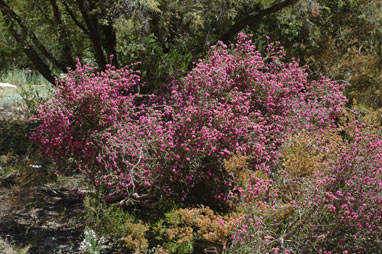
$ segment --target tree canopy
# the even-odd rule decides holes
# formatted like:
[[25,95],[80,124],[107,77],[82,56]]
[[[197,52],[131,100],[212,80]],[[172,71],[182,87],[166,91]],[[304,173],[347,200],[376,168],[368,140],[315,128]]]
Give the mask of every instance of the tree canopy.
[[[57,72],[67,72],[67,67],[75,69],[75,57],[88,57],[102,69],[110,62],[117,67],[143,56],[134,57],[136,53],[141,54],[140,49],[151,50],[165,58],[165,54],[184,55],[202,54],[205,50],[205,42],[221,40],[228,42],[243,28],[256,22],[264,16],[269,15],[298,2],[297,0],[272,1],[202,1],[198,0],[190,1],[151,0],[139,1],[62,0],[7,1],[0,0],[0,6],[3,19],[3,24],[18,47],[22,49],[33,65],[45,78],[54,84],[54,77]],[[159,60],[155,64],[163,64]]]
[[[55,76],[61,73],[66,73],[68,68],[75,69],[76,57],[103,70],[108,62],[117,67],[121,67],[134,62],[141,62],[142,76],[148,84],[147,89],[156,89],[167,80],[171,73],[190,70],[193,62],[207,53],[209,43],[214,44],[220,40],[229,44],[239,31],[254,34],[254,44],[261,50],[265,50],[269,41],[266,36],[281,42],[288,52],[288,56],[301,59],[303,63],[309,64],[313,73],[323,73],[336,80],[352,85],[347,88],[350,97],[369,103],[365,95],[378,90],[381,79],[381,57],[382,52],[380,38],[382,32],[381,17],[382,9],[380,1],[362,0],[342,0],[338,1],[320,0],[213,0],[209,1],[199,0],[178,1],[172,0],[106,0],[22,0],[16,1],[0,0],[0,28],[3,34],[0,40],[0,50],[4,56],[0,63],[3,69],[16,65],[36,70],[54,85]],[[371,104],[375,107],[382,105],[382,98],[376,97]],[[363,95],[359,96],[361,90]]]

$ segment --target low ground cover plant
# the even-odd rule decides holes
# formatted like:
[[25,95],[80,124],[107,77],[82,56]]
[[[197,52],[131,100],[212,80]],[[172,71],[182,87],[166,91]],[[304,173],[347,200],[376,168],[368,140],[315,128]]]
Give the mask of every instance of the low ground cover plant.
[[[231,224],[215,216],[211,225],[230,225],[231,238],[209,236],[229,246],[226,253],[289,253],[296,251],[319,253],[341,253],[359,251],[376,246],[380,235],[381,203],[381,143],[378,134],[345,110],[346,99],[341,91],[343,86],[322,76],[319,80],[310,80],[306,67],[299,66],[298,61],[284,62],[285,53],[280,43],[269,43],[267,52],[263,55],[256,50],[248,36],[240,33],[236,44],[212,46],[208,56],[196,63],[194,69],[183,78],[176,77],[155,94],[140,94],[143,84],[135,65],[119,69],[109,65],[103,72],[79,63],[76,70],[70,71],[65,79],[59,82],[55,97],[40,107],[38,118],[42,123],[31,138],[41,145],[42,152],[56,165],[59,172],[64,173],[80,170],[87,176],[88,182],[107,203],[119,201],[128,206],[140,206],[149,210],[165,198],[187,206],[204,205],[216,212],[233,212],[243,215]],[[204,228],[198,224],[210,212],[202,210],[199,220],[190,219],[185,224],[186,215],[201,212],[195,208],[171,213],[177,221],[163,223],[169,228],[158,231],[173,254],[180,248],[188,251],[195,232]],[[130,219],[129,226],[142,225],[139,232],[129,231],[124,239],[129,248],[138,244],[141,249],[155,247],[146,242],[150,226]],[[175,247],[169,247],[175,241]]]

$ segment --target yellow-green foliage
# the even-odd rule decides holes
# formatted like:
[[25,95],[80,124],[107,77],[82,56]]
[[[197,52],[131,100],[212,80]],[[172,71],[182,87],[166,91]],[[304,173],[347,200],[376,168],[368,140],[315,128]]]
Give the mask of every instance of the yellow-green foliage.
[[250,178],[251,174],[251,171],[249,171],[247,166],[248,164],[249,156],[233,155],[233,156],[228,159],[229,160],[224,160],[224,167],[226,171],[232,174],[233,174],[234,178],[237,182],[239,186],[245,186]]
[[220,242],[223,243],[227,243],[229,237],[232,229],[236,224],[235,218],[239,218],[239,214],[233,213],[226,215],[218,215],[212,210],[208,207],[201,206],[200,208],[186,209],[180,209],[179,212],[181,218],[184,223],[193,225],[197,229],[196,233],[204,239],[210,241]]
[[116,205],[109,206],[106,204],[102,203],[96,198],[88,196],[84,200],[84,204],[87,211],[87,219],[89,224],[101,235],[110,239],[117,243],[122,248],[131,250],[135,253],[143,253],[148,249],[149,245],[146,235],[149,229],[148,225],[137,219],[133,215]]
[[155,224],[153,228],[156,240],[161,244],[161,249],[166,253],[176,253],[178,254],[185,253],[183,254],[192,253],[193,249],[193,230],[190,226],[185,224],[182,222],[180,214],[177,211],[179,210],[175,210],[165,214],[165,218],[162,219]]
[[131,250],[138,254],[148,249],[148,241],[145,237],[146,232],[149,230],[149,226],[145,224],[141,221],[135,222],[128,221],[124,224],[127,229],[127,235],[124,239],[126,247]]
[[227,243],[231,234],[232,230],[237,224],[236,219],[240,217],[241,215],[237,213],[233,213],[225,215],[218,215],[213,210],[208,207],[200,206],[202,207],[196,208],[178,209],[166,214],[164,218],[154,225],[154,232],[158,235],[156,239],[165,243],[161,247],[171,253],[192,253],[192,244],[194,240],[202,239],[213,242],[219,242],[225,244]]
[[315,137],[311,135],[300,134],[292,137],[287,144],[282,150],[281,153],[284,159],[284,168],[286,171],[294,176],[302,177],[306,176],[310,176],[312,173],[321,168],[321,164],[323,157],[323,155],[319,153],[319,150],[315,143]]
[[320,53],[305,59],[309,65],[310,65],[319,73],[324,73],[334,79],[347,85],[345,91],[347,96],[350,100],[351,103],[354,98],[360,103],[376,109],[382,106],[382,62],[380,57],[375,51],[367,50],[367,47],[359,46],[356,44],[363,44],[356,37],[345,30],[353,39],[346,38],[346,49],[340,50],[338,46],[340,40],[338,38],[328,37],[325,45],[320,48]]
[[347,114],[348,122],[352,121],[357,120],[362,123],[366,124],[365,128],[371,133],[381,133],[382,128],[382,110],[381,108],[375,109],[359,104],[356,100],[353,100],[353,103],[352,110],[348,110]]

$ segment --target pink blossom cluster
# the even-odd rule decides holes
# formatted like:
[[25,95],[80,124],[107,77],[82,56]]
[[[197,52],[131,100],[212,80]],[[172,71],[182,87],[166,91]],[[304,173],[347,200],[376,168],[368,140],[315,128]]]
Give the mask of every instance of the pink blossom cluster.
[[278,149],[291,134],[304,130],[314,130],[334,126],[338,116],[342,114],[346,99],[341,91],[342,86],[323,77],[318,81],[309,81],[304,68],[299,67],[299,62],[283,63],[284,51],[277,42],[269,44],[268,54],[264,57],[256,50],[251,41],[245,34],[239,34],[237,43],[229,47],[221,43],[217,46],[212,46],[207,59],[199,61],[191,72],[183,79],[175,79],[168,87],[168,93],[164,95],[168,104],[172,106],[174,111],[171,121],[172,146],[165,149],[170,152],[172,166],[166,169],[172,169],[174,174],[168,173],[174,181],[170,183],[184,182],[180,189],[184,191],[198,183],[206,183],[217,199],[226,200],[228,186],[233,186],[234,179],[223,168],[223,161],[234,155],[251,156],[250,170],[262,170],[270,174],[278,169],[273,166],[278,158]]
[[323,77],[317,81],[310,81],[305,69],[296,62],[282,63],[286,53],[278,43],[270,43],[268,53],[264,56],[259,53],[245,34],[239,34],[237,43],[227,46],[222,43],[212,47],[207,58],[198,62],[194,68],[185,78],[175,79],[169,84],[164,85],[158,94],[141,95],[139,73],[128,67],[119,69],[109,66],[104,73],[78,63],[77,69],[68,73],[68,77],[60,82],[55,97],[40,108],[39,117],[42,123],[32,138],[42,146],[42,151],[64,171],[75,168],[84,171],[92,183],[100,188],[110,197],[123,195],[131,201],[161,195],[204,202],[217,201],[224,203],[235,186],[235,177],[224,169],[224,160],[235,154],[251,157],[250,170],[262,170],[270,175],[277,172],[276,162],[279,158],[278,149],[291,134],[306,130],[311,131],[328,127],[334,127],[346,101],[341,91],[342,86]]
[[54,97],[47,103],[40,106],[38,119],[42,122],[32,136],[33,140],[41,145],[41,150],[49,159],[57,164],[57,168],[60,173],[65,173],[75,170],[80,170],[86,174],[90,183],[109,197],[118,196],[139,198],[152,190],[152,184],[164,187],[167,181],[166,177],[160,173],[167,161],[164,155],[172,144],[170,131],[171,121],[165,120],[173,114],[173,110],[161,97],[153,95],[145,96],[139,93],[141,80],[139,76],[139,71],[134,71],[129,67],[118,69],[109,65],[105,72],[99,72],[87,65],[83,66],[78,62],[76,70],[70,71],[65,79],[57,82],[58,88]]
[[279,174],[271,179],[250,179],[256,183],[248,188],[244,196],[249,197],[254,197],[255,202],[248,206],[247,213],[239,223],[232,237],[232,245],[229,253],[248,253],[260,250],[260,253],[274,253],[276,247],[278,253],[378,253],[380,247],[379,243],[382,232],[382,143],[381,137],[370,132],[364,124],[354,121],[347,126],[343,134],[345,138],[335,141],[329,141],[328,132],[321,131],[310,134],[316,138],[318,149],[324,154],[322,167],[316,169],[315,173],[309,177],[296,177],[284,172]]
[[[256,51],[249,37],[239,33],[237,43],[228,46],[221,43],[212,47],[206,59],[199,60],[191,72],[183,78],[175,78],[157,93],[147,95],[139,93],[142,83],[139,71],[133,71],[132,66],[120,69],[109,66],[103,72],[79,63],[76,70],[70,71],[64,80],[59,81],[56,96],[40,107],[38,118],[42,123],[31,138],[41,145],[42,151],[56,164],[60,172],[83,171],[90,183],[110,199],[121,198],[134,202],[143,202],[166,196],[196,203],[223,204],[234,195],[249,205],[232,238],[232,253],[244,253],[252,250],[262,253],[291,253],[298,251],[321,253],[363,253],[364,249],[372,250],[381,238],[382,228],[382,139],[356,120],[344,129],[337,130],[339,119],[344,113],[345,98],[341,91],[342,86],[323,77],[319,80],[310,80],[305,67],[300,67],[297,61],[284,64],[285,52],[278,42],[269,44],[267,54],[263,55]],[[322,165],[308,177],[297,177],[284,170],[280,151],[290,137],[300,133],[314,137],[318,151],[322,156]],[[235,174],[226,170],[224,162],[234,155],[249,157],[247,168],[252,172],[262,171],[262,174],[252,174],[246,186],[239,186]],[[342,133],[342,138],[334,141],[327,136],[329,130]]]

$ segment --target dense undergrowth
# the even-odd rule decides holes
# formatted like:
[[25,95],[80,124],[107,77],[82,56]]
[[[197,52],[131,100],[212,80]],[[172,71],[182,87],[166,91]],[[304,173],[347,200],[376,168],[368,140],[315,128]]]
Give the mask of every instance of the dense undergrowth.
[[212,46],[207,58],[196,63],[194,69],[183,78],[174,77],[157,92],[149,95],[139,93],[144,84],[135,65],[120,69],[110,66],[103,72],[79,63],[76,70],[70,71],[65,79],[59,81],[56,93],[48,102],[40,106],[37,120],[40,125],[31,138],[41,146],[41,151],[54,165],[57,172],[65,174],[80,172],[86,176],[86,185],[96,191],[85,199],[89,227],[83,246],[85,253],[97,253],[107,241],[117,243],[120,252],[135,253],[192,253],[201,241],[220,243],[226,253],[377,253],[382,231],[382,144],[380,129],[380,113],[356,105],[351,109],[346,108],[346,99],[342,92],[343,86],[322,76],[320,80],[311,80],[305,68],[296,61],[284,63],[285,53],[280,43],[269,43],[267,54],[260,54],[246,35],[240,34],[236,44]]

